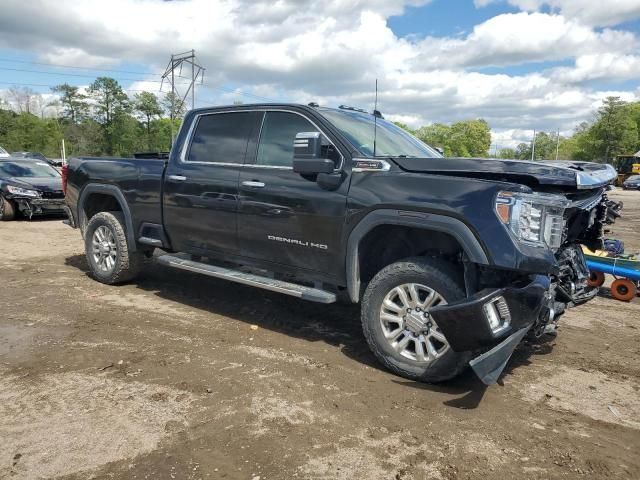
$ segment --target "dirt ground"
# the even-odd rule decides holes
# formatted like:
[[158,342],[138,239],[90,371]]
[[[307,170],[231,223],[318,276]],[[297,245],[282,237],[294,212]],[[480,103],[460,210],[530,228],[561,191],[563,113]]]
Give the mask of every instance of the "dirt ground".
[[[280,295],[152,265],[138,282],[118,287],[105,286],[89,279],[79,232],[55,220],[0,224],[0,478],[235,479],[473,479],[640,478],[640,297],[627,305],[608,298],[606,287],[598,299],[565,315],[558,338],[550,344],[524,344],[517,350],[499,384],[485,389],[470,372],[444,385],[424,385],[399,378],[378,368],[361,335],[357,308],[311,304]],[[611,197],[625,200],[624,216],[611,232],[626,241],[628,251],[640,251],[640,192],[614,192]]]

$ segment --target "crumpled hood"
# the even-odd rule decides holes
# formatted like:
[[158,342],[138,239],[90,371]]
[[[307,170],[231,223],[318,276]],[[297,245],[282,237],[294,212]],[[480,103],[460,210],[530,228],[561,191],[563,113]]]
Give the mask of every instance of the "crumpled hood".
[[34,189],[43,192],[62,191],[62,181],[61,177],[11,177],[4,180],[6,184],[28,189]]
[[522,183],[532,186],[539,185],[560,186],[577,188],[581,189],[601,187],[610,183],[616,178],[616,172],[610,165],[587,162],[561,161],[552,162],[548,161],[533,162],[529,161],[473,158],[400,158],[391,159],[403,169],[407,171],[499,180]]

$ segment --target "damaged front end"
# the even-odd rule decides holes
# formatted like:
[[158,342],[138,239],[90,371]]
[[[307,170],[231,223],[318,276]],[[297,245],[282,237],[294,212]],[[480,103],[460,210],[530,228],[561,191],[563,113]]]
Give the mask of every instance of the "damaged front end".
[[485,384],[495,383],[508,361],[515,348],[528,332],[540,325],[544,326],[554,321],[555,313],[551,281],[550,276],[536,275],[527,284],[521,281],[511,286],[500,288],[486,288],[463,300],[440,307],[436,307],[429,312],[454,351],[465,351],[484,352],[470,362],[470,366]]
[[529,247],[534,245],[551,258],[546,272],[526,274],[520,272],[480,267],[466,262],[465,281],[469,295],[466,299],[433,309],[430,313],[454,351],[471,351],[479,353],[469,364],[484,384],[492,384],[496,382],[514,350],[526,335],[537,339],[547,333],[555,333],[558,319],[567,309],[584,303],[596,296],[598,290],[588,286],[589,273],[581,246],[585,245],[592,249],[601,248],[605,224],[611,222],[607,215],[608,201],[604,188],[571,194],[565,196],[541,194],[537,199],[534,194],[522,195],[520,199],[499,193],[495,212],[512,234],[515,240]]
[[9,200],[14,202],[19,212],[25,217],[30,219],[35,216],[46,215],[60,215],[65,213],[64,206],[65,208],[64,194],[60,191],[41,192],[36,190],[10,188],[5,196]]

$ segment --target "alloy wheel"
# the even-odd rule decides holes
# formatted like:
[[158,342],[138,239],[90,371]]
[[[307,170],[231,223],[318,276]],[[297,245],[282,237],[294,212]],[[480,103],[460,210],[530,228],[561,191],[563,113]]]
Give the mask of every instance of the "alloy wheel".
[[98,269],[103,272],[108,273],[112,271],[115,267],[118,253],[115,236],[111,229],[106,226],[100,226],[94,231],[92,239],[92,251],[93,259]]
[[430,309],[436,306],[447,305],[445,299],[433,289],[425,285],[414,283],[395,286],[385,297],[380,308],[380,322],[383,333],[390,346],[400,355],[421,364],[428,364],[444,355],[449,348],[449,344],[444,335],[429,313]]

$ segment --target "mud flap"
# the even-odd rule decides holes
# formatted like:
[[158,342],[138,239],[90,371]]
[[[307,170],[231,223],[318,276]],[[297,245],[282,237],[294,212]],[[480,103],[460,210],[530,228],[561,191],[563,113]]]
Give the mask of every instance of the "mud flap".
[[495,384],[504,369],[514,350],[527,333],[529,327],[525,327],[515,332],[490,350],[471,360],[469,364],[473,370],[482,382],[487,385]]

